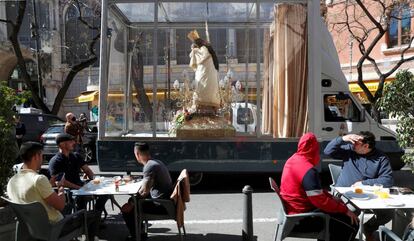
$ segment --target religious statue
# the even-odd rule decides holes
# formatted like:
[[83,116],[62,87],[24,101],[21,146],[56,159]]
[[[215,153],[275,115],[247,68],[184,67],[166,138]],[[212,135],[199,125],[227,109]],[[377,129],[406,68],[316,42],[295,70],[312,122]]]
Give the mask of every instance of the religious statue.
[[208,29],[206,24],[206,33],[207,41],[200,38],[196,30],[190,32],[187,36],[193,43],[191,48],[190,59],[190,66],[195,72],[195,81],[194,92],[190,91],[188,78],[184,76],[184,84],[182,87],[177,79],[174,83],[173,87],[177,90],[178,99],[182,100],[182,110],[178,110],[174,116],[169,128],[169,135],[182,139],[200,139],[213,138],[234,137],[236,131],[229,120],[222,115],[218,110],[223,108],[222,98],[219,85],[218,77],[219,63],[216,55],[208,40]]
[[219,65],[217,57],[210,43],[200,38],[196,30],[195,30],[186,35],[193,43],[191,47],[190,60],[190,66],[195,72],[195,90],[193,96],[193,105],[191,109],[195,109],[202,113],[215,113],[220,106],[219,86],[218,75]]

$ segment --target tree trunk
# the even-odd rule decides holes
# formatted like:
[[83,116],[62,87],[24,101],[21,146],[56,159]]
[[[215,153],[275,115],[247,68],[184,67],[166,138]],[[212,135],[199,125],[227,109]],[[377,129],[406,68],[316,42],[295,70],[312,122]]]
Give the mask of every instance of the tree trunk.
[[74,78],[79,72],[88,67],[96,62],[98,58],[96,56],[91,58],[72,67],[69,73],[66,77],[64,82],[55,99],[54,104],[52,110],[52,114],[53,114],[57,115],[60,109],[61,104],[65,96],[67,91],[71,84]]
[[144,83],[144,65],[143,60],[142,53],[138,50],[135,55],[135,51],[131,52],[133,53],[131,64],[131,68],[132,74],[131,76],[137,93],[136,97],[139,103],[145,114],[146,119],[150,122],[152,121],[152,117],[153,113],[151,104],[145,90]]
[[41,109],[44,112],[49,114],[50,112],[49,108],[45,105],[43,101],[39,96],[37,92],[35,91],[36,87],[31,80],[26,68],[26,63],[21,51],[20,45],[18,40],[18,36],[23,19],[26,7],[26,1],[18,1],[19,10],[18,8],[18,14],[15,25],[13,26],[12,31],[9,37],[10,42],[11,42],[17,59],[17,63],[22,73],[25,83],[28,87],[32,95],[33,100],[37,107]]

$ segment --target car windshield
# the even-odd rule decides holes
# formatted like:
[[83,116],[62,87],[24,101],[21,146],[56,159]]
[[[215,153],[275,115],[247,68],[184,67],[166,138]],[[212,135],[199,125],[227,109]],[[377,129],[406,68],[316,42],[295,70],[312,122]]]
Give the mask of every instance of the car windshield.
[[53,126],[49,128],[46,132],[47,133],[62,133],[64,130],[64,126]]

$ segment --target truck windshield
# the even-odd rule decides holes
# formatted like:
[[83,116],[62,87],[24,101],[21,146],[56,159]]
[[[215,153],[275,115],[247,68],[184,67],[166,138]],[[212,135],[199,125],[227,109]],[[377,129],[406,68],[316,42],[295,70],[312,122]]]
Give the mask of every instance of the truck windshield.
[[357,122],[361,121],[361,116],[360,111],[348,94],[334,94],[330,95],[324,95],[324,117],[325,121],[330,122],[339,122],[348,121]]

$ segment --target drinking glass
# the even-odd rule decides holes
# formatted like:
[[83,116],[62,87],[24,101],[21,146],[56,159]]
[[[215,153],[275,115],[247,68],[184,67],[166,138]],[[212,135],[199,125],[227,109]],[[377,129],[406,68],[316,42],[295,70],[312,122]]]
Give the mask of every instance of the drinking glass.
[[377,183],[373,185],[373,190],[374,194],[378,195],[378,191],[379,193],[383,187],[383,186],[384,185],[380,184]]

